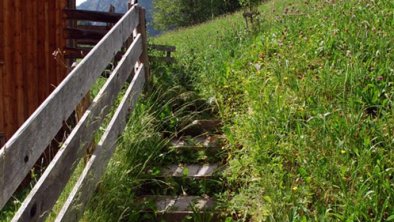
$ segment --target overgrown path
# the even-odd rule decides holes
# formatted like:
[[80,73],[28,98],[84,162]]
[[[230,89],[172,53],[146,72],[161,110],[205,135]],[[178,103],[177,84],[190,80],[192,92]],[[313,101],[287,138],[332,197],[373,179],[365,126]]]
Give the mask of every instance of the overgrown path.
[[139,199],[142,203],[144,212],[143,218],[147,221],[152,221],[152,219],[160,221],[209,221],[218,216],[215,207],[215,195],[223,190],[220,173],[223,168],[222,162],[225,154],[221,151],[225,141],[220,128],[222,123],[218,120],[212,119],[196,120],[190,122],[182,131],[179,135],[171,139],[165,152],[164,164],[150,168],[147,172],[154,177],[146,183],[141,190]]

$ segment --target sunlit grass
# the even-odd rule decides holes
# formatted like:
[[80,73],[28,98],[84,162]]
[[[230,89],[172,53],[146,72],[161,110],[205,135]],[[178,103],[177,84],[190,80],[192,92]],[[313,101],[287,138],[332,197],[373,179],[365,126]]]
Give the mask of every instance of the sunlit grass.
[[287,221],[291,220],[380,221],[394,218],[393,152],[394,114],[392,109],[394,76],[394,27],[393,23],[394,3],[388,0],[376,1],[353,0],[347,1],[297,1],[275,0],[260,6],[260,22],[256,30],[246,30],[241,14],[221,18],[200,26],[179,30],[157,38],[155,42],[177,45],[177,61],[195,80],[194,85],[205,98],[217,101],[221,115],[227,122],[225,132],[232,145],[228,147],[229,155],[228,181],[232,190],[222,198],[230,213],[238,220],[268,220]]

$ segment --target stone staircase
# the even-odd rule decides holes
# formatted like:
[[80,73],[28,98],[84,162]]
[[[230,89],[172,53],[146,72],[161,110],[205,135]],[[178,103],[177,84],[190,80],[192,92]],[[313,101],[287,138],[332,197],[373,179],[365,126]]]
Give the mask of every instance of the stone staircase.
[[222,192],[224,189],[221,180],[221,173],[223,169],[222,163],[225,158],[222,148],[225,143],[225,138],[220,132],[220,122],[216,120],[194,120],[187,128],[179,138],[172,139],[167,149],[167,153],[164,158],[164,162],[169,164],[162,166],[153,167],[149,169],[148,174],[153,175],[153,179],[143,186],[139,199],[143,207],[143,214],[144,221],[217,221],[218,214],[216,212],[215,194]]

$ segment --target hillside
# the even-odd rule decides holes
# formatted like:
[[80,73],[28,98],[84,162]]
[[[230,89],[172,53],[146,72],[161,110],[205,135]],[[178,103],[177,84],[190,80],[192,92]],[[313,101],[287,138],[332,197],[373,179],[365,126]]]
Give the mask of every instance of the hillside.
[[394,114],[393,110],[394,82],[394,2],[389,0],[374,1],[354,0],[325,1],[321,0],[304,1],[274,0],[261,6],[259,20],[253,30],[247,31],[241,14],[224,17],[202,25],[171,32],[157,38],[154,43],[177,45],[177,63],[169,72],[182,78],[191,79],[196,90],[209,101],[217,104],[221,116],[226,122],[224,130],[229,141],[227,150],[229,154],[227,176],[228,192],[220,196],[229,214],[237,221],[394,221],[394,158],[393,154]]
[[[127,11],[127,4],[128,0],[88,0],[77,7],[80,9],[86,10],[101,11],[108,11],[109,8],[111,4],[116,7],[116,12],[118,12],[123,13]],[[141,5],[146,9],[147,13],[147,15],[148,31],[150,35],[154,36],[159,34],[159,31],[155,30],[153,27],[152,23],[153,19],[152,20],[153,10],[153,1],[151,0],[140,0],[139,3]]]

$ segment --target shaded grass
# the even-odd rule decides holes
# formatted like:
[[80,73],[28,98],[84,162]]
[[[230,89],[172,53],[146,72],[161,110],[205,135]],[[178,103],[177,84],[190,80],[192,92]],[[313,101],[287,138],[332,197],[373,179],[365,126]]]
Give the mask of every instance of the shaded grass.
[[149,115],[149,112],[143,104],[139,104],[133,113],[130,121],[123,136],[122,136],[115,154],[108,166],[105,174],[97,189],[94,197],[90,202],[82,221],[117,221],[121,220],[138,221],[139,213],[136,209],[140,209],[134,199],[134,191],[143,182],[139,179],[145,168],[149,162],[154,161],[160,150],[164,144],[160,134],[155,129],[155,118]]

